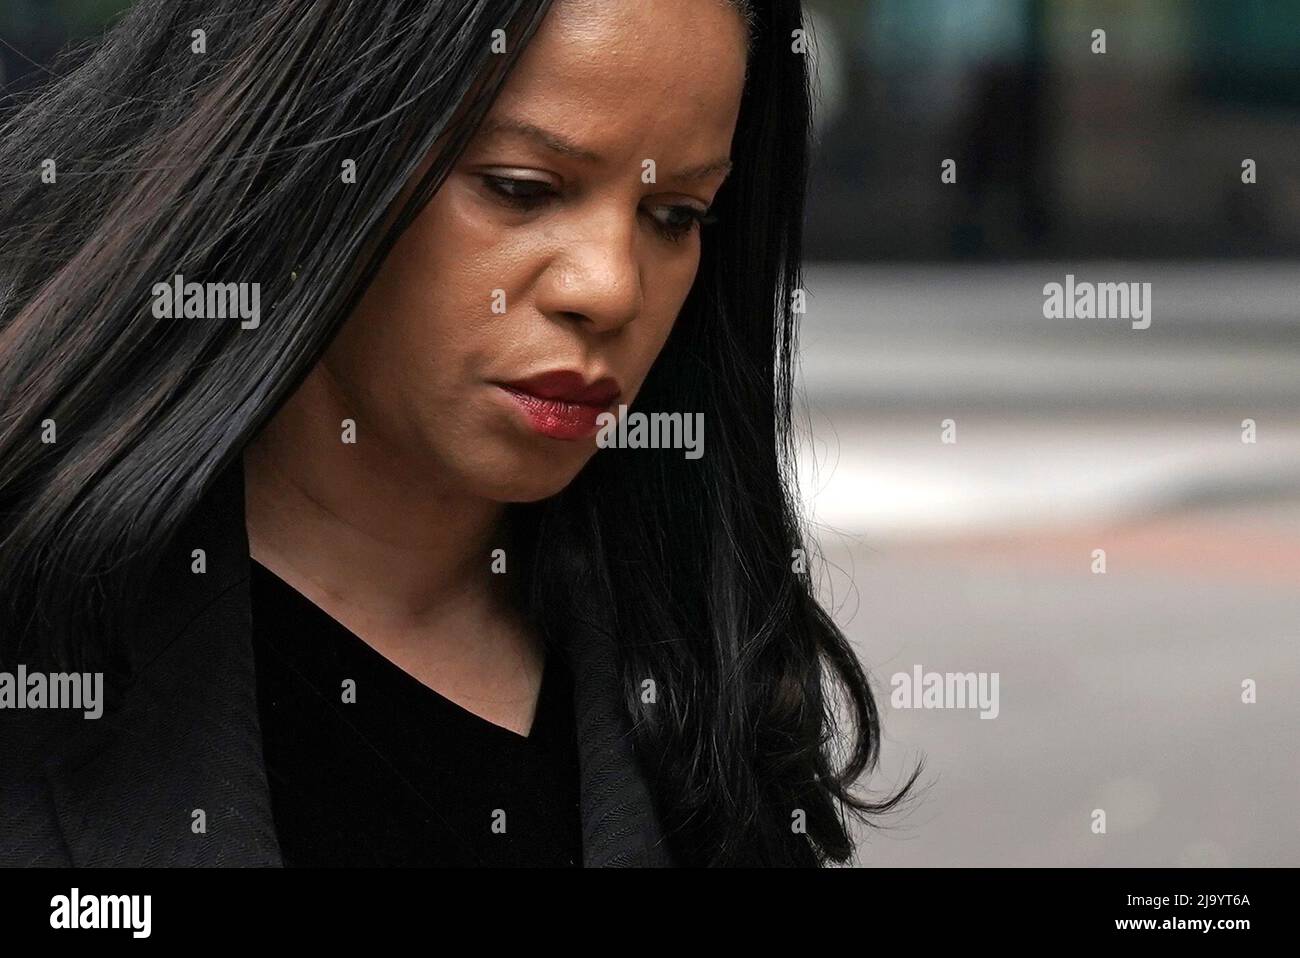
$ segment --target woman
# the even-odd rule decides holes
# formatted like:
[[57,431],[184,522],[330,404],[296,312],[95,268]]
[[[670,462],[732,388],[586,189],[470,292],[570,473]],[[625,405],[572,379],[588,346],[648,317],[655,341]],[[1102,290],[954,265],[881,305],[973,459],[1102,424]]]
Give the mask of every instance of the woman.
[[[853,791],[876,761],[880,724],[868,683],[847,641],[814,599],[789,485],[790,376],[809,107],[797,0],[664,0],[636,5],[574,0],[467,0],[381,4],[142,0],[83,64],[14,115],[3,138],[5,255],[0,362],[0,495],[6,520],[0,561],[5,665],[106,673],[102,720],[39,708],[6,713],[2,860],[10,864],[540,864],[814,865],[849,859],[854,846],[844,815],[888,811],[908,790],[874,803]],[[610,423],[642,411],[707,428],[707,445],[630,449]]]

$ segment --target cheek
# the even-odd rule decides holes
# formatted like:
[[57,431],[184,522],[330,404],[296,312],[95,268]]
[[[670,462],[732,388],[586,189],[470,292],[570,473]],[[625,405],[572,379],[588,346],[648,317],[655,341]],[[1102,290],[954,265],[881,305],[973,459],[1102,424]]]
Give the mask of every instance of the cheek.
[[354,315],[356,330],[352,345],[374,357],[382,357],[390,375],[400,378],[415,394],[426,394],[432,389],[459,384],[491,358],[494,338],[498,338],[502,317],[492,311],[494,290],[511,288],[511,274],[518,271],[523,252],[504,240],[499,225],[491,224],[455,184],[454,176],[429,202],[391,250]]
[[527,310],[517,311],[518,298],[527,295],[527,288],[544,263],[545,236],[535,229],[507,228],[476,193],[468,178],[452,175],[421,216],[407,252],[406,282],[420,286],[425,307],[417,335],[438,346],[440,353],[454,367],[458,356],[461,369],[483,371],[522,331],[511,331],[516,318]]
[[655,295],[646,299],[645,310],[636,325],[635,346],[631,360],[632,369],[628,369],[627,381],[634,383],[637,391],[658,358],[679,319],[679,315],[692,287],[698,267],[698,254],[685,262],[679,261],[659,266],[657,272],[649,271]]
[[422,285],[430,303],[452,303],[465,312],[465,318],[472,319],[490,313],[492,291],[507,286],[506,268],[519,254],[500,225],[492,220],[470,194],[463,178],[453,175],[430,201],[404,237],[408,281]]

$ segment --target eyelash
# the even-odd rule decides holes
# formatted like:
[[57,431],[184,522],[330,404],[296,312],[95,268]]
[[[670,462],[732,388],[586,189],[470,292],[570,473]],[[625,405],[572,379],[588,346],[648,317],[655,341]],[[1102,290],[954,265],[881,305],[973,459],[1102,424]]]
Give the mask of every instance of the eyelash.
[[[493,194],[508,205],[521,210],[533,210],[555,193],[538,181],[482,174],[482,178]],[[667,208],[689,217],[689,222],[682,226],[668,226],[653,216],[656,231],[669,242],[678,243],[684,241],[691,232],[703,226],[717,222],[718,216],[708,211],[702,211],[689,205],[676,205]],[[542,188],[542,193],[527,196],[512,194],[501,187],[505,184],[516,186],[520,184]]]

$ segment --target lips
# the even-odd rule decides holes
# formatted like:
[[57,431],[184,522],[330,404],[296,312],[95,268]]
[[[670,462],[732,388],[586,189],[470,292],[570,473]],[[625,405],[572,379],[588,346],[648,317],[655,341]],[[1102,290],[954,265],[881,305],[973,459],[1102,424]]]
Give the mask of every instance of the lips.
[[566,370],[546,373],[522,380],[506,383],[505,387],[545,400],[553,400],[568,404],[593,405],[605,408],[616,399],[620,391],[616,381],[608,376],[588,385],[581,373]]
[[526,420],[537,433],[556,439],[575,440],[589,437],[598,431],[598,418],[619,397],[620,389],[617,381],[607,377],[588,383],[581,373],[565,370],[547,373],[521,380],[498,384],[523,413]]

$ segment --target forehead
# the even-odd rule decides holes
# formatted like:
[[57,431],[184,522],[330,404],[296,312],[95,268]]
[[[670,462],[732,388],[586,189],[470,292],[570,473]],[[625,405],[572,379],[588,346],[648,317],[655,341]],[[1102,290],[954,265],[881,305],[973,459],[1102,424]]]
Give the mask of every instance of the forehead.
[[[746,30],[740,15],[724,0],[642,0],[612,3],[595,0],[557,0],[512,72],[493,107],[492,118],[510,117],[560,131],[597,149],[602,141],[613,147],[624,140],[686,147],[687,142],[717,146],[721,137],[728,144],[743,88],[746,57]],[[500,124],[484,123],[484,133]]]

